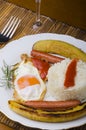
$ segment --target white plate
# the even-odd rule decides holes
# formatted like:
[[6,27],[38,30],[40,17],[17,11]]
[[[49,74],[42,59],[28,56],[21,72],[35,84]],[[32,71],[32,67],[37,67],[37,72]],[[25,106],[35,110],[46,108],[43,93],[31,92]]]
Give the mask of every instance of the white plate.
[[[5,46],[4,48],[0,50],[0,78],[2,77],[2,73],[1,68],[3,64],[3,60],[5,60],[7,64],[12,65],[10,64],[14,64],[20,61],[20,56],[22,53],[26,53],[29,54],[31,50],[32,46],[36,41],[46,39],[51,39],[62,40],[70,43],[80,48],[84,51],[86,52],[86,42],[76,39],[70,36],[65,35],[61,35],[48,33],[43,33],[45,34],[38,34],[34,35],[26,36],[22,38],[21,38],[18,40],[13,41]],[[86,123],[86,117],[81,118],[77,120],[72,121],[63,123],[46,123],[30,120],[19,115],[10,110],[8,106],[8,100],[11,99],[12,99],[12,91],[11,89],[7,89],[3,86],[4,87],[0,87],[0,108],[1,112],[2,112],[9,118],[14,121],[16,121],[22,124],[23,125],[30,127],[36,128],[47,129],[56,130],[54,129],[58,130],[65,129],[82,125]]]

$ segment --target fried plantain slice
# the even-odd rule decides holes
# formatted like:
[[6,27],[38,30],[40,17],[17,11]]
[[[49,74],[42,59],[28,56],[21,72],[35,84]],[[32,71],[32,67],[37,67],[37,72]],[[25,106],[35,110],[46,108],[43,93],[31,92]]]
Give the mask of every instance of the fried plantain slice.
[[36,109],[33,107],[29,107],[21,103],[17,102],[13,100],[9,100],[8,102],[9,106],[11,109],[12,110],[18,114],[30,119],[33,120],[44,122],[64,122],[73,120],[77,119],[86,115],[86,103],[84,103],[70,109],[61,111],[60,110],[56,111],[52,111],[52,112],[40,109]]
[[58,54],[65,57],[73,59],[74,58],[81,59],[81,60],[86,62],[86,53],[84,52],[80,49],[75,46],[63,41],[55,40],[42,40],[38,41],[34,44],[32,49],[35,50],[43,52],[50,53]]

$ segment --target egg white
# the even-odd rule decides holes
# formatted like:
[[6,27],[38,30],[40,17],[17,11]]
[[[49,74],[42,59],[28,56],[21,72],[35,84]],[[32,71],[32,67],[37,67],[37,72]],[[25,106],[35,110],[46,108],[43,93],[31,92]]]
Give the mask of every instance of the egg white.
[[[32,100],[43,100],[44,96],[46,92],[46,88],[45,84],[41,78],[38,71],[36,67],[33,66],[32,62],[29,61],[27,62],[22,61],[19,65],[17,69],[15,70],[14,74],[15,78],[14,83],[14,88],[17,94],[17,97],[21,100],[25,101]],[[36,84],[32,86],[28,86],[22,89],[20,89],[17,83],[18,79],[23,76],[24,76],[27,75],[34,76],[39,80],[40,84]]]

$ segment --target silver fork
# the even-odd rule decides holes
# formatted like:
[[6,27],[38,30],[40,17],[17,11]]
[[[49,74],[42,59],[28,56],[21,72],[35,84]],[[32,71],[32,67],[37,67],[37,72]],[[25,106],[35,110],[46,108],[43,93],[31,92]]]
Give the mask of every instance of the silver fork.
[[21,21],[19,18],[12,16],[11,16],[9,20],[2,31],[0,33],[0,42],[6,42],[10,39],[11,39],[19,25]]

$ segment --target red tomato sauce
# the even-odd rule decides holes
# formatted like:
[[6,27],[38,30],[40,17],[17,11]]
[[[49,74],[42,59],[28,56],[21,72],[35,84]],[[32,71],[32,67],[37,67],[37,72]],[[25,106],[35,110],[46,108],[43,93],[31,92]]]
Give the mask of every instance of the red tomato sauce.
[[32,62],[35,67],[39,70],[41,78],[44,80],[46,77],[48,70],[50,66],[51,65],[47,62],[40,60],[36,58],[32,58]]
[[76,72],[77,60],[75,59],[73,59],[70,64],[69,64],[67,69],[65,78],[64,85],[66,88],[71,87],[73,87],[75,84],[75,80]]

